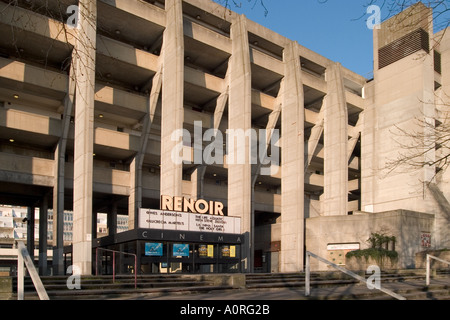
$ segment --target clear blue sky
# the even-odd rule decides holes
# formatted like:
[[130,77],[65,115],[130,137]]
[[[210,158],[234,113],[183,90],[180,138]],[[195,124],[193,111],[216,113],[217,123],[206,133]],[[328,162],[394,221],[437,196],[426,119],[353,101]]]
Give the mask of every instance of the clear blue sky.
[[[231,9],[236,12],[245,14],[250,19],[292,40],[296,40],[302,45],[322,55],[331,60],[339,62],[345,67],[365,77],[371,77],[373,58],[372,30],[367,27],[366,22],[370,15],[366,13],[366,5],[368,0],[313,0],[263,0],[268,12],[266,17],[264,8],[260,5],[253,6],[254,0],[237,0],[236,2],[242,2],[242,8],[238,8],[231,4]],[[382,18],[387,15],[381,10]]]

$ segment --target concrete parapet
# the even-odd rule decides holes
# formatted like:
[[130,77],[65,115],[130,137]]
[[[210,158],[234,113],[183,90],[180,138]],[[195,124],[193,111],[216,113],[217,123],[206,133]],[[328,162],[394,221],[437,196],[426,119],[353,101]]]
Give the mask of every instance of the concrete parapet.
[[[343,216],[339,217],[333,216],[324,216],[306,219],[306,246],[307,250],[325,258],[329,257],[332,251],[329,246],[354,244],[359,245],[360,250],[369,248],[369,244],[367,240],[372,233],[385,233],[396,237],[395,249],[398,253],[398,260],[397,265],[391,267],[405,269],[421,267],[415,264],[415,253],[423,250],[422,237],[426,234],[432,234],[434,225],[434,215],[406,210],[395,210],[379,213],[361,213],[349,216]],[[329,268],[313,260],[311,264],[311,268],[316,271],[324,271]],[[341,250],[340,254],[346,254],[345,250]],[[371,264],[378,265],[378,263],[369,263]],[[364,265],[360,267],[364,270]],[[387,269],[391,268],[386,265]]]
[[212,274],[208,275],[204,275],[200,276],[201,280],[207,280],[211,282],[214,286],[230,286],[234,289],[240,289],[245,288],[246,284],[246,275],[244,274]]
[[[415,264],[416,268],[426,268],[426,258],[428,254],[430,255],[446,261],[450,261],[450,249],[446,250],[424,251],[416,253],[415,258]],[[450,265],[438,261],[433,259],[431,259],[431,268],[434,269],[450,269]]]
[[370,266],[374,265],[379,267],[382,271],[391,270],[398,270],[398,259],[391,259],[388,257],[384,257],[379,260],[371,257],[367,258],[361,257],[360,258],[354,257],[346,258],[345,268],[354,271],[363,271],[367,270]]
[[11,277],[0,277],[0,300],[7,300],[11,299],[13,292],[13,281]]

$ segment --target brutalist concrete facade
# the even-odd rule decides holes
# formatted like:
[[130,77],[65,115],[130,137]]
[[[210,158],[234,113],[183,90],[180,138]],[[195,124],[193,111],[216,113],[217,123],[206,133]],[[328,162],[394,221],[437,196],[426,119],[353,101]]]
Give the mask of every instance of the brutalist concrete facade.
[[[399,150],[387,133],[398,123],[408,122],[422,111],[430,118],[436,113],[435,97],[447,98],[450,91],[450,41],[448,33],[433,34],[432,26],[422,27],[429,40],[429,52],[422,48],[381,68],[375,58],[374,79],[370,81],[334,62],[209,0],[80,0],[0,2],[0,101],[0,199],[2,203],[41,207],[43,222],[48,207],[61,214],[67,209],[74,212],[73,260],[85,275],[92,272],[92,242],[95,237],[96,212],[108,212],[110,232],[114,232],[118,212],[129,216],[129,229],[137,229],[139,208],[158,208],[161,195],[223,201],[227,215],[241,218],[241,230],[246,239],[241,249],[242,271],[295,272],[303,270],[305,249],[326,257],[329,244],[364,243],[362,233],[378,232],[355,223],[346,234],[325,231],[331,220],[347,221],[351,215],[370,218],[378,213],[401,209],[422,212],[427,221],[420,232],[431,234],[432,247],[439,248],[448,244],[448,211],[441,209],[450,193],[446,171],[433,178],[433,191],[424,185],[431,169],[426,168],[416,175],[382,176],[383,161]],[[259,136],[258,151],[267,152],[270,162],[262,156],[255,162],[246,151],[244,161],[230,161],[230,156],[252,148],[252,140],[244,138],[243,147],[223,140],[223,149],[205,156],[205,150],[214,138],[231,130],[254,133],[279,131],[279,141]],[[55,220],[53,263],[55,274],[62,271],[62,228]],[[376,58],[380,49],[408,34],[384,30],[374,32]],[[440,55],[440,73],[435,70],[434,51]],[[186,135],[174,140],[174,133],[184,129]],[[207,139],[202,134],[211,128],[215,134]],[[40,243],[42,253],[47,251],[47,243]],[[443,34],[437,47],[434,39]],[[180,153],[183,161],[173,161]],[[208,162],[212,156],[220,161]]]

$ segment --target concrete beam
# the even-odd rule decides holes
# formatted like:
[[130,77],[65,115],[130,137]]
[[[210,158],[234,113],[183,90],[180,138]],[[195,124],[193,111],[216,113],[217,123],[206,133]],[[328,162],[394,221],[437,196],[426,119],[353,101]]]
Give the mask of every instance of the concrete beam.
[[347,215],[348,211],[347,207],[348,189],[347,185],[348,179],[348,114],[341,68],[339,63],[334,63],[329,66],[326,73],[328,93],[325,99],[325,110],[324,114],[325,120],[324,135],[324,151],[325,149],[324,164],[325,183],[324,190],[324,215]]
[[56,137],[60,137],[62,128],[61,125],[61,120],[59,120],[45,116],[33,113],[11,109],[0,109],[0,126],[3,127],[23,131],[25,131],[41,135]]
[[254,64],[271,71],[280,75],[283,75],[284,71],[283,62],[268,55],[256,49],[250,47],[251,62]]
[[224,80],[220,78],[199,70],[194,69],[189,67],[184,67],[184,80],[189,83],[218,93],[222,93],[224,91],[226,84]]
[[222,35],[196,23],[186,18],[185,17],[184,22],[184,35],[201,42],[206,44],[210,46],[225,52],[231,54],[231,41],[229,38]]
[[298,47],[295,42],[290,42],[288,46],[284,51],[284,57],[283,57],[285,68],[284,72],[285,76],[282,86],[283,97],[282,114],[282,126],[281,157],[282,161],[281,170],[282,175],[281,184],[282,193],[281,198],[281,212],[282,216],[281,231],[281,255],[280,268],[281,272],[298,272],[303,270],[304,234],[304,168],[305,164],[304,157],[304,123],[305,119],[304,104],[304,95],[302,77]]
[[317,118],[317,122],[311,130],[310,138],[309,139],[307,143],[308,147],[307,148],[308,153],[307,154],[307,159],[305,163],[305,172],[306,170],[310,164],[315,153],[321,137],[323,133],[324,129],[324,109],[326,109],[322,106],[321,110]]
[[[251,74],[250,55],[248,43],[248,35],[245,16],[237,16],[231,27],[232,51],[229,68],[229,84],[230,88],[228,112],[228,125],[230,130],[241,130],[245,131],[251,128],[251,113],[252,109],[251,102]],[[250,150],[250,144],[249,139],[245,139],[245,146],[243,150],[238,150],[238,144],[234,143],[233,149],[228,141],[229,151],[228,157],[235,157],[245,149],[245,158],[244,163],[237,163],[236,158],[228,167],[228,213],[230,216],[241,217],[241,232],[246,235],[246,239],[245,244],[242,248],[242,256],[244,260],[244,264],[241,269],[245,272],[253,272],[253,250],[249,236],[253,232],[252,227],[251,202],[251,164],[247,150]]]
[[112,39],[101,35],[97,35],[97,54],[119,60],[123,62],[156,72],[158,67],[158,56],[152,54],[142,50],[137,49],[130,45]]
[[167,0],[165,4],[167,19],[167,25],[164,33],[163,48],[163,62],[162,97],[161,141],[161,157],[166,160],[161,162],[161,182],[160,191],[162,195],[173,196],[182,196],[182,163],[176,163],[172,157],[172,152],[177,148],[178,141],[172,141],[172,134],[178,129],[183,129],[184,113],[183,103],[184,97],[184,42],[182,0]]
[[56,275],[60,275],[64,274],[64,265],[63,256],[64,242],[63,238],[64,226],[64,211],[65,205],[64,201],[65,197],[65,158],[70,126],[70,122],[73,110],[75,94],[75,85],[74,64],[71,64],[70,75],[69,73],[67,88],[68,86],[68,92],[64,100],[64,109],[63,118],[61,122],[62,128],[61,135],[55,150],[54,174],[53,203],[53,272]]
[[80,29],[76,44],[75,71],[77,84],[76,88],[75,127],[74,170],[74,182],[73,207],[74,211],[73,232],[73,263],[81,275],[92,275],[92,218],[93,188],[93,161],[94,127],[95,83],[96,33],[97,0],[80,0]]
[[53,187],[54,183],[54,160],[44,159],[35,157],[31,157],[7,153],[0,153],[0,181],[31,185],[35,185],[49,187]]
[[0,78],[11,80],[21,84],[25,83],[29,85],[47,90],[42,93],[49,95],[59,96],[61,92],[67,93],[67,74],[59,73],[53,71],[44,69],[21,62],[5,58],[0,57]]
[[100,0],[100,1],[109,5],[115,7],[120,10],[130,13],[132,15],[151,22],[161,26],[166,26],[166,12],[162,9],[156,6],[151,6],[147,3],[139,1],[121,0]]
[[63,43],[68,43],[73,46],[75,45],[75,40],[76,36],[72,33],[70,29],[66,28],[64,23],[52,19],[48,17],[20,7],[2,2],[0,4],[0,22],[11,26],[17,28],[43,36],[47,37],[54,40]]
[[143,129],[141,134],[140,145],[138,152],[130,165],[130,186],[129,209],[129,229],[137,228],[137,218],[139,209],[142,207],[142,168],[146,151],[147,149],[150,132],[154,121],[157,105],[162,85],[162,63],[160,60],[160,66],[158,71],[152,81],[152,87],[146,108],[147,113],[144,120]]

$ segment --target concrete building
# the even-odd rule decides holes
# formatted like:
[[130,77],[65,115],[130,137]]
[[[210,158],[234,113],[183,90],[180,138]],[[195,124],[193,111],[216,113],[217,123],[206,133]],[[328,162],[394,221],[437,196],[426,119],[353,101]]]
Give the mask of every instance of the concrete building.
[[[12,251],[16,241],[22,241],[29,246],[34,246],[33,252],[30,249],[30,255],[39,261],[40,223],[40,215],[39,208],[30,211],[27,207],[10,206],[0,205],[0,275],[5,275],[14,274],[17,264],[17,258]],[[63,215],[63,240],[65,246],[70,246],[73,239],[73,212],[69,211],[65,211]],[[51,267],[53,254],[51,247],[53,242],[53,209],[48,209],[48,221],[43,224],[47,226],[47,243],[48,247],[47,254],[47,262]],[[96,225],[97,229],[97,238],[106,237],[109,233],[107,221],[107,214],[98,212]],[[123,215],[117,215],[117,226],[116,233],[124,232],[128,230],[128,217]],[[28,224],[33,225],[35,228],[29,228]],[[47,268],[49,274],[52,271]]]
[[[413,267],[411,256],[423,249],[421,239],[430,234],[432,248],[449,246],[449,218],[446,209],[450,195],[446,170],[434,177],[435,169],[426,167],[414,173],[384,174],[385,159],[395,158],[400,149],[389,133],[397,126],[412,128],[415,116],[440,117],[436,97],[447,99],[450,91],[450,41],[448,33],[433,34],[432,24],[415,23],[418,16],[423,17],[423,5],[413,6],[412,29],[393,30],[385,23],[374,34],[374,79],[369,80],[320,55],[209,0],[60,0],[41,2],[18,1],[16,7],[0,1],[0,108],[0,203],[40,208],[40,221],[47,221],[48,208],[53,208],[53,266],[55,273],[63,272],[63,211],[73,210],[73,262],[85,275],[93,272],[93,246],[137,253],[153,272],[173,269],[186,271],[295,272],[303,270],[305,249],[327,258],[330,252],[343,252],[350,247],[364,248],[371,233],[385,231],[397,237],[401,267]],[[167,233],[146,238],[139,222],[141,209],[159,209],[161,196],[179,197],[223,203],[225,216],[239,218],[240,231],[230,237],[203,237],[203,232]],[[108,230],[116,230],[118,213],[127,215],[129,231],[97,240],[97,212],[108,212]],[[143,256],[149,242],[162,243],[165,261]],[[218,138],[230,132],[243,132],[256,139],[242,139],[243,145]],[[187,256],[170,256],[169,252],[180,242],[181,236],[189,246]],[[195,265],[207,257],[217,259],[197,269]],[[312,264],[314,269],[327,269],[322,264]],[[279,132],[280,140],[271,139],[273,132]],[[40,252],[46,252],[46,244],[41,244]],[[194,266],[186,270],[180,263]],[[248,154],[256,146],[258,153]]]

